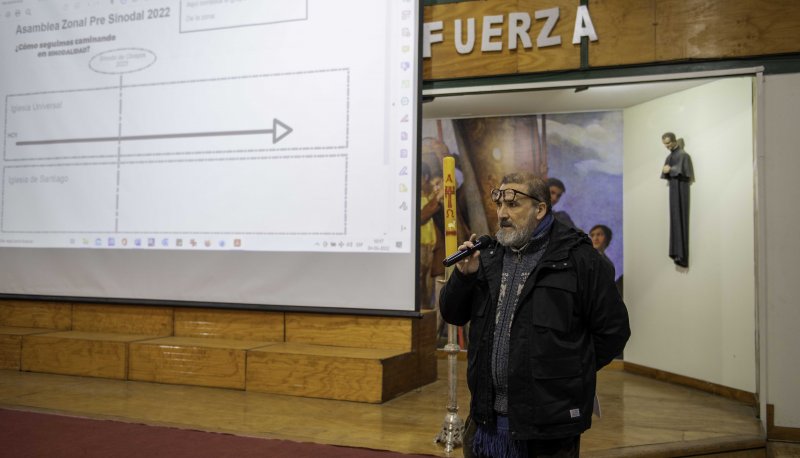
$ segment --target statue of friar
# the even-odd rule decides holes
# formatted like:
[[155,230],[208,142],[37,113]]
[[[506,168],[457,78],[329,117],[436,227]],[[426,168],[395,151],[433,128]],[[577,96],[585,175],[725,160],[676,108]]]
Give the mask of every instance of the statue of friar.
[[664,145],[670,152],[666,159],[662,169],[661,178],[668,181],[669,190],[670,224],[669,257],[673,259],[675,264],[682,267],[688,267],[689,209],[690,196],[689,187],[694,180],[694,173],[690,155],[684,151],[682,145],[676,138],[675,133],[667,132],[662,135],[662,141]]

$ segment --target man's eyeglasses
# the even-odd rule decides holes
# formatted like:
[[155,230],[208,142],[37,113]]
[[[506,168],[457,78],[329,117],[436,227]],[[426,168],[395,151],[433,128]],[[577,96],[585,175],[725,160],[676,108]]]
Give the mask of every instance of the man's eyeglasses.
[[542,201],[532,196],[517,190],[509,188],[501,190],[499,189],[491,189],[491,195],[492,201],[497,204],[514,202],[518,194],[532,199],[538,202]]

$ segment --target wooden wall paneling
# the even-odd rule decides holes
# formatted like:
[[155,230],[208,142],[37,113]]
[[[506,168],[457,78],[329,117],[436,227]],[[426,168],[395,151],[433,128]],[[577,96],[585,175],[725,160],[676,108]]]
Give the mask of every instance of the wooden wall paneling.
[[800,28],[800,10],[796,0],[772,0],[768,1],[736,0],[656,0],[656,61],[691,59],[724,58],[775,54],[800,51],[797,35]]
[[[576,69],[580,67],[580,44],[572,44],[576,12],[579,4],[579,0],[519,0],[517,11],[530,13],[531,19],[531,29],[529,33],[533,48],[523,49],[521,42],[517,44],[518,48],[515,52],[518,60],[517,71],[521,73],[528,73]],[[537,48],[536,44],[537,39],[545,24],[545,19],[536,20],[534,11],[559,7],[559,20],[550,36],[560,36],[561,41],[560,45]],[[594,19],[594,13],[590,8],[590,12],[596,29],[597,25]]]
[[32,301],[10,300],[0,300],[0,326],[11,326],[31,328],[41,328],[59,330],[65,330],[70,329],[72,323],[71,319],[72,305],[68,303],[56,302]]
[[272,342],[284,341],[284,313],[278,312],[209,309],[185,309],[175,308],[175,336],[184,337],[201,337]]
[[413,342],[412,325],[414,318],[382,317],[368,316],[315,314],[307,313],[286,313],[286,342],[290,342],[334,346],[412,351]]
[[774,421],[775,417],[774,412],[775,408],[774,404],[767,404],[767,438],[770,440],[779,440],[796,442],[800,442],[800,428],[776,426]]
[[[795,0],[773,0],[766,2],[747,0],[588,0],[589,11],[599,40],[588,44],[588,63],[590,67],[608,67],[692,59],[700,60],[758,56],[800,52],[800,44],[796,38],[800,25],[800,11]],[[484,0],[437,4],[424,7],[424,22],[442,21],[444,42],[432,44],[432,57],[424,60],[422,77],[427,80],[464,78],[576,69],[580,68],[580,46],[571,43],[579,0]],[[544,21],[535,20],[535,11],[553,7],[560,8],[560,18],[554,34],[562,38],[561,46],[510,50],[508,44],[509,12],[526,12],[532,16],[531,40],[535,43]],[[483,25],[483,17],[488,15],[503,15],[503,35],[491,41],[502,42],[502,51],[481,52],[479,47]],[[455,20],[460,18],[465,30],[467,18],[474,18],[476,26],[476,45],[472,52],[462,55],[457,52],[455,45]]]
[[[508,29],[507,16],[503,23],[503,33],[501,37],[495,37],[493,41],[503,40],[502,51],[481,53],[480,48],[484,16],[500,14],[517,9],[517,0],[488,0],[484,1],[472,1],[428,6],[424,8],[424,22],[443,21],[443,28],[439,33],[443,34],[444,42],[432,44],[431,58],[423,60],[423,79],[428,80],[517,73],[517,56],[509,50],[507,44]],[[462,55],[457,52],[454,39],[456,19],[461,19],[463,40],[466,40],[467,18],[475,18],[475,46],[471,53]]]
[[151,336],[162,336],[173,335],[173,309],[168,307],[131,306],[111,304],[107,305],[99,304],[73,304],[73,331],[132,334],[139,334]]
[[623,363],[624,370],[634,374],[646,376],[654,379],[690,387],[710,393],[745,403],[752,406],[758,406],[755,394],[745,391],[690,377],[625,361]]
[[651,62],[656,59],[655,24],[655,0],[589,0],[589,9],[594,27],[598,35],[598,41],[589,43],[588,51],[589,67],[596,67],[637,64]]

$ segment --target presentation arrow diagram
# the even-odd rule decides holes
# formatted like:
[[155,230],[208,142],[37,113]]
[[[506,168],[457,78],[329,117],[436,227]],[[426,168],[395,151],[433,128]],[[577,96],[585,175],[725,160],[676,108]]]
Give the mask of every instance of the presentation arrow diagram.
[[147,135],[77,138],[55,139],[24,141],[15,142],[17,146],[47,145],[52,144],[79,143],[132,141],[202,137],[236,136],[247,135],[255,135],[272,134],[272,143],[274,144],[283,139],[293,131],[291,127],[274,117],[273,122],[272,129],[225,131],[178,133]]
[[273,118],[273,127],[272,131],[273,139],[273,144],[276,143],[291,133],[293,129],[276,118]]

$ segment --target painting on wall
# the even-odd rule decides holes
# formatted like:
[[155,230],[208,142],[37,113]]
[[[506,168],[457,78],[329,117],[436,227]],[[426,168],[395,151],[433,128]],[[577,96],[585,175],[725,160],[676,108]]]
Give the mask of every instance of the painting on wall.
[[[588,233],[593,226],[601,224],[611,229],[613,238],[605,253],[615,266],[618,279],[623,273],[622,228],[622,207],[623,119],[621,111],[592,112],[461,119],[424,119],[422,127],[421,161],[434,178],[442,176],[442,158],[451,154],[456,160],[458,191],[460,241],[470,233],[494,234],[498,228],[495,207],[490,198],[490,190],[498,185],[505,174],[513,172],[531,172],[545,178],[557,178],[563,182],[566,191],[554,207],[555,211],[567,212],[577,228]],[[441,222],[433,218],[441,239]],[[440,264],[442,258],[435,254],[433,264]]]

